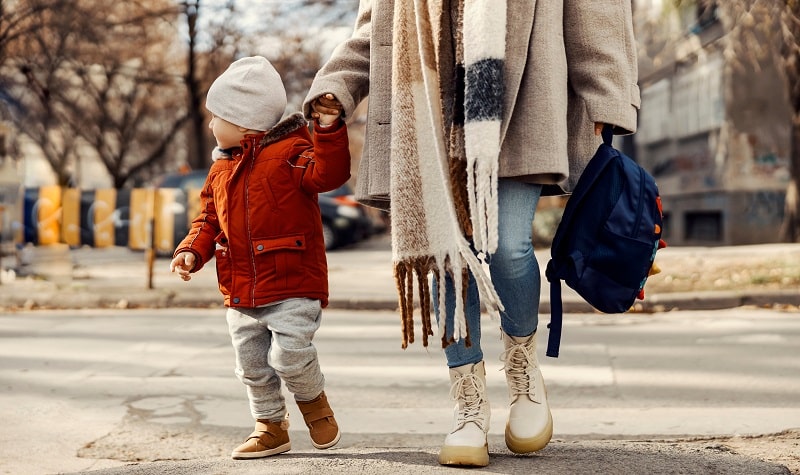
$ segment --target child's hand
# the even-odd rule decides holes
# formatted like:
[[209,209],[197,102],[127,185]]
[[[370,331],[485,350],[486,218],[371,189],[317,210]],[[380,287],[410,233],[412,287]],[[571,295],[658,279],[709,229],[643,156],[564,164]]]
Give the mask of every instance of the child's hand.
[[185,281],[189,281],[191,277],[190,271],[194,268],[195,262],[195,255],[190,252],[181,252],[170,262],[170,272],[177,272],[180,277]]
[[343,106],[333,94],[328,93],[318,97],[311,102],[312,114],[311,113],[312,118],[318,119],[321,125],[325,126],[329,126],[335,123],[341,115],[343,110]]

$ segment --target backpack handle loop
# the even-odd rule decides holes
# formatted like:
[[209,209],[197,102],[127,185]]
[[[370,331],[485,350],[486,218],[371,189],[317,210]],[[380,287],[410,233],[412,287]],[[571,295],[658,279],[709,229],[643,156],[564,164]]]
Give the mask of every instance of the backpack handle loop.
[[613,130],[614,126],[610,124],[605,123],[602,130],[602,137],[603,141],[606,145],[611,146],[613,137]]

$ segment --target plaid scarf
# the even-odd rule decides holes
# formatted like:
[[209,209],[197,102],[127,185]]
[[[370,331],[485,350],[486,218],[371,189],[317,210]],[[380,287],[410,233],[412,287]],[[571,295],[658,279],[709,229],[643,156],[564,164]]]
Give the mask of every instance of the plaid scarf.
[[[414,341],[413,307],[415,280],[418,288],[424,346],[428,345],[428,336],[433,335],[431,321],[431,298],[438,299],[440,312],[439,331],[444,346],[463,338],[470,344],[464,311],[469,272],[475,277],[481,299],[491,315],[504,309],[481,260],[497,248],[497,184],[500,129],[503,111],[503,64],[505,48],[505,0],[459,0],[454,17],[455,83],[452,87],[456,95],[451,124],[445,124],[442,103],[441,72],[437,69],[443,14],[450,14],[441,0],[395,1],[392,75],[391,203],[393,263],[400,300],[404,348]],[[428,278],[430,274],[441,283],[449,275],[455,288],[455,317],[452,332],[445,328],[445,293],[442,284],[437,296],[431,296]]]

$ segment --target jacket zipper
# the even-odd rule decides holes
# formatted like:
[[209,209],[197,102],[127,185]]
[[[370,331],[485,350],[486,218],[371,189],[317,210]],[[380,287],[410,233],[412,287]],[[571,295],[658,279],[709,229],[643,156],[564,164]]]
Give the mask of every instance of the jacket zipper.
[[251,146],[252,155],[251,156],[250,167],[244,180],[245,222],[247,233],[247,241],[246,245],[248,246],[251,260],[251,276],[252,274],[250,293],[250,307],[255,307],[255,290],[257,287],[257,281],[258,277],[256,268],[255,255],[252,244],[252,238],[250,218],[249,193],[249,184],[255,164],[255,147]]

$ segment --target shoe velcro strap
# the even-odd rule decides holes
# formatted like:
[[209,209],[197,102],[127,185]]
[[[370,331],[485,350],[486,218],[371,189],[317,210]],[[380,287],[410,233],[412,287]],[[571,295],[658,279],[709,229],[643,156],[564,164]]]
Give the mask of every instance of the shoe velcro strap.
[[248,436],[247,440],[254,439],[260,439],[262,435],[266,434],[264,433],[266,432],[254,431]]
[[304,418],[306,422],[311,422],[327,418],[328,417],[333,417],[334,415],[333,411],[328,407],[324,407],[313,410],[307,413],[303,413]]
[[274,426],[265,426],[262,431],[261,429],[253,431],[248,438],[249,439],[257,438],[258,439],[267,434],[271,435],[274,437],[278,437],[280,434],[280,429]]

